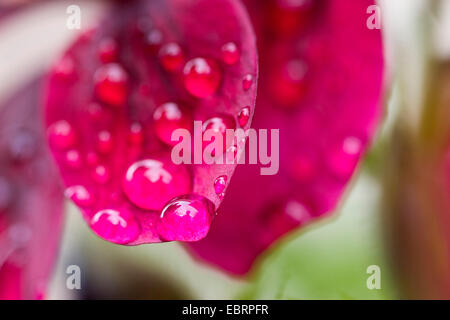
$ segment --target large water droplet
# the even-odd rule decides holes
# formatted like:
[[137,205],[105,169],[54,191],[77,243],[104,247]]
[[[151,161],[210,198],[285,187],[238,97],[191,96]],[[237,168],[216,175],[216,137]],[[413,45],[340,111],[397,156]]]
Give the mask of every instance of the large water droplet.
[[96,96],[103,102],[109,105],[117,107],[125,104],[127,98],[128,92],[128,74],[120,64],[114,63],[110,63],[100,67],[95,73],[94,78]]
[[214,94],[218,89],[222,80],[222,72],[216,62],[212,59],[196,58],[187,62],[183,70],[185,88],[192,95],[199,98],[205,98]]
[[75,144],[76,140],[76,136],[74,131],[71,125],[65,120],[61,120],[51,125],[48,129],[48,133],[50,144],[53,147],[60,150],[65,150],[71,147]]
[[165,143],[169,145],[174,145],[178,143],[178,141],[171,141],[171,137],[174,130],[178,129],[182,129],[191,130],[192,122],[189,116],[180,108],[178,104],[170,102],[162,105],[156,109],[153,116],[155,123],[155,131],[159,139]]
[[191,189],[191,177],[189,172],[184,165],[175,165],[167,161],[163,161],[147,159],[132,164],[127,170],[123,182],[123,189],[129,200],[138,207],[149,210],[159,210],[171,199],[181,194],[189,193]]
[[214,215],[215,208],[211,201],[201,196],[192,194],[190,195],[181,196],[172,200],[166,205],[162,211],[160,223],[157,226],[157,230],[161,238],[168,241],[197,241],[203,238],[208,234]]
[[99,211],[91,218],[91,227],[94,232],[105,240],[120,244],[126,244],[136,239],[140,233],[140,226],[136,220],[129,211],[125,210],[104,209],[104,210]]

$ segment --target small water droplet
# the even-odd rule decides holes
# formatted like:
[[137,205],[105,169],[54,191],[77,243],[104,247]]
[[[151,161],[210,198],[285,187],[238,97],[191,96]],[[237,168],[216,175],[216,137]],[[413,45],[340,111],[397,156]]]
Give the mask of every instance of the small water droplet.
[[84,207],[91,207],[93,204],[93,198],[89,192],[84,186],[78,185],[76,186],[72,186],[66,189],[64,193],[64,194],[67,198],[72,200],[77,206]]
[[100,184],[104,184],[108,182],[110,179],[110,174],[109,170],[106,166],[102,165],[97,165],[99,166],[96,166],[93,173],[93,177],[96,182]]
[[161,238],[167,241],[197,241],[204,238],[208,234],[214,215],[215,208],[211,201],[199,195],[189,194],[173,199],[166,205],[162,211],[160,223],[157,226],[157,230]]
[[129,200],[138,207],[149,210],[159,210],[173,197],[190,192],[191,188],[191,176],[185,165],[174,165],[169,160],[163,161],[148,159],[134,162],[127,170],[123,182],[123,189]]
[[51,125],[48,129],[48,133],[50,144],[53,147],[60,150],[65,150],[71,147],[75,144],[76,140],[76,136],[74,131],[72,127],[68,122],[64,120],[60,120]]
[[98,52],[99,58],[102,63],[110,63],[116,61],[118,52],[118,47],[117,43],[114,39],[110,38],[105,38],[100,41]]
[[142,145],[142,144],[144,140],[144,133],[143,128],[141,124],[137,122],[135,122],[130,125],[128,139],[129,143],[136,146]]
[[231,42],[229,42],[222,46],[222,58],[225,63],[229,65],[231,65],[235,64],[239,61],[240,57],[240,53],[238,48],[235,43]]
[[[223,143],[222,150],[217,150],[213,149],[211,152],[212,157],[223,154],[227,149],[233,142],[231,138],[227,141],[227,136],[226,129],[236,129],[236,123],[234,118],[230,116],[226,115],[219,115],[209,119],[203,123],[203,127],[202,129],[204,134],[207,130],[211,130],[215,133],[221,134]],[[203,147],[204,148],[208,146],[210,142],[205,141]]]
[[176,43],[169,43],[160,48],[159,56],[161,63],[166,70],[172,72],[178,70],[181,66],[184,61],[184,55],[183,51],[180,46]]
[[53,71],[54,75],[63,80],[69,80],[74,78],[75,74],[75,64],[73,60],[74,59],[69,56],[65,56],[59,60],[53,67]]
[[245,107],[239,112],[238,117],[238,121],[241,128],[242,126],[242,128],[246,126],[250,117],[250,109],[249,107]]
[[178,141],[172,141],[171,138],[173,131],[177,129],[182,129],[191,130],[192,122],[190,117],[185,110],[185,108],[181,109],[181,107],[177,104],[172,102],[168,102],[163,104],[156,109],[153,115],[154,123],[155,127],[155,131],[159,139],[163,142],[169,145],[174,145],[178,143]]
[[79,151],[75,150],[70,150],[66,152],[65,159],[67,166],[73,169],[77,169],[81,168],[82,164],[82,159],[80,154]]
[[226,187],[227,180],[227,176],[225,175],[217,177],[214,183],[214,187],[215,193],[219,195],[223,193]]
[[290,106],[295,104],[302,99],[306,91],[307,79],[307,66],[302,60],[290,60],[279,67],[271,82],[271,86],[270,87],[273,95],[278,102],[285,106]]
[[253,76],[250,74],[246,74],[248,75],[245,75],[242,82],[243,88],[244,91],[248,91],[251,87],[253,83]]
[[151,54],[155,53],[161,45],[163,41],[163,34],[158,29],[154,29],[149,32],[146,35],[144,39],[144,43],[146,51]]
[[222,80],[222,73],[217,62],[211,59],[201,58],[195,58],[186,63],[183,70],[185,88],[190,94],[198,98],[205,98],[210,96],[217,92],[218,89]]
[[333,146],[328,154],[327,164],[331,171],[338,177],[345,179],[349,177],[353,172],[357,165],[359,159],[363,151],[363,143],[361,139],[357,137],[353,136],[349,136],[339,141]]
[[103,102],[111,106],[117,107],[122,106],[125,104],[128,94],[128,74],[120,64],[114,63],[110,63],[100,67],[94,74],[95,91],[98,98]]
[[110,132],[106,130],[103,130],[98,133],[97,140],[97,148],[98,152],[105,154],[108,153],[112,151],[114,145],[112,136]]
[[91,151],[86,154],[86,161],[88,165],[92,167],[93,166],[97,165],[99,160],[98,155],[93,151]]
[[120,210],[110,209],[105,209],[97,212],[91,219],[91,228],[97,235],[108,241],[120,244],[126,244],[137,239],[140,233],[140,227],[138,223],[131,213],[124,209]]

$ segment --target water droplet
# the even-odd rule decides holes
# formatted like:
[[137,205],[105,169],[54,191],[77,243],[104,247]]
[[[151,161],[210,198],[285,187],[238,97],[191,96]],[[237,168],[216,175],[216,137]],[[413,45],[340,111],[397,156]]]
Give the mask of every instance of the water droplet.
[[35,154],[37,150],[37,144],[35,136],[29,131],[25,130],[21,130],[16,134],[14,136],[10,141],[8,147],[9,154],[12,161],[19,163],[24,163],[31,160]]
[[337,177],[345,179],[350,177],[354,170],[363,151],[363,144],[362,140],[354,136],[349,136],[339,141],[333,146],[328,154],[327,164],[330,169]]
[[129,130],[128,140],[130,144],[137,146],[142,144],[144,140],[144,132],[141,124],[136,122],[135,122],[131,124]]
[[77,169],[81,168],[82,164],[82,159],[80,154],[79,151],[75,150],[70,150],[66,152],[65,159],[67,166],[73,169]]
[[277,33],[285,35],[293,35],[297,34],[307,26],[310,19],[312,10],[314,6],[314,1],[310,0],[277,0],[274,7],[270,9],[270,23]]
[[180,46],[176,43],[168,43],[161,48],[159,52],[159,57],[162,64],[165,69],[172,72],[178,70],[181,66],[184,61],[184,54]]
[[203,238],[208,234],[214,215],[215,208],[212,202],[201,196],[192,194],[183,196],[173,199],[166,205],[162,211],[160,223],[157,226],[157,230],[161,238],[168,241],[197,241]]
[[253,76],[250,74],[248,74],[244,76],[242,84],[243,85],[243,89],[244,91],[248,91],[251,87],[253,83]]
[[169,145],[174,145],[178,143],[178,141],[172,141],[171,138],[173,131],[177,129],[183,129],[190,130],[192,123],[190,116],[187,115],[185,111],[182,110],[178,104],[171,102],[163,104],[156,109],[153,115],[153,118],[155,122],[155,131],[159,139],[165,143]]
[[[226,130],[229,129],[236,129],[236,123],[234,118],[230,116],[226,115],[220,115],[207,120],[203,123],[203,127],[202,129],[204,134],[207,130],[211,130],[215,133],[221,134],[223,143],[222,150],[217,150],[213,149],[211,153],[212,157],[223,154],[226,149],[234,142],[230,139],[234,137],[230,137],[229,141],[227,141],[227,137]],[[204,148],[212,142],[205,141],[203,146]]]
[[245,107],[239,112],[238,117],[238,121],[241,128],[242,126],[242,128],[246,126],[250,117],[250,109],[249,107]]
[[240,55],[239,49],[237,47],[235,43],[231,42],[229,42],[222,46],[222,58],[225,63],[229,65],[231,65],[235,64],[239,61]]
[[105,154],[108,153],[112,151],[114,145],[112,136],[110,132],[106,130],[103,130],[98,133],[97,140],[97,148],[98,152]]
[[108,168],[103,165],[99,165],[97,166],[96,166],[93,173],[93,177],[96,182],[100,184],[104,184],[107,183],[110,179],[110,173],[108,169]]
[[146,35],[144,39],[144,43],[146,51],[151,54],[155,53],[161,45],[163,41],[163,35],[159,30],[155,29],[154,29],[149,32]]
[[110,63],[116,61],[118,52],[118,47],[117,43],[114,39],[110,38],[105,38],[100,41],[98,52],[99,58],[102,63]]
[[84,207],[91,207],[93,204],[93,199],[91,195],[85,187],[80,185],[76,185],[78,186],[73,186],[66,189],[64,193],[64,194],[67,198],[72,200],[77,206]]
[[4,212],[11,205],[13,197],[13,192],[12,188],[10,184],[6,179],[7,178],[0,177],[0,213]]
[[117,107],[125,104],[128,94],[128,75],[121,65],[116,63],[110,63],[100,67],[94,74],[95,91],[98,98],[103,102],[109,105]]
[[298,103],[305,94],[307,82],[306,83],[307,68],[306,64],[300,60],[292,60],[280,66],[272,80],[271,88],[272,93],[277,101],[285,106],[289,106]]
[[61,79],[66,80],[70,80],[71,78],[72,80],[75,75],[75,64],[72,58],[68,56],[66,56],[62,58],[54,65],[53,70],[54,75]]
[[171,199],[176,196],[190,192],[191,188],[191,176],[185,165],[175,165],[168,161],[162,161],[147,159],[133,163],[127,170],[123,182],[123,189],[129,200],[138,207],[149,210],[159,210]]
[[223,193],[226,187],[227,180],[227,176],[225,175],[217,177],[214,183],[214,187],[215,193],[219,195]]
[[51,146],[57,149],[61,150],[65,150],[71,147],[75,144],[76,140],[76,136],[74,131],[71,125],[65,120],[61,120],[54,123],[48,129],[48,133],[49,139]]
[[183,70],[185,88],[190,94],[198,98],[205,98],[214,94],[218,89],[222,80],[222,73],[217,63],[213,59],[195,58],[186,63]]
[[97,212],[91,219],[91,228],[97,235],[108,241],[120,244],[126,244],[137,239],[140,233],[140,227],[138,223],[131,213],[124,209],[120,210],[109,209],[105,209]]

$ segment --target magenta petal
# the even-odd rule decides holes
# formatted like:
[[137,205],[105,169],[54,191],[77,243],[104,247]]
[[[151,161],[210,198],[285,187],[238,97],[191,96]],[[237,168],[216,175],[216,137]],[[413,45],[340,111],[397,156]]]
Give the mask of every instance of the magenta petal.
[[[222,198],[215,191],[215,180],[222,175],[231,178],[236,165],[174,164],[171,158],[172,147],[175,143],[170,139],[174,130],[181,128],[192,131],[194,120],[205,122],[213,118],[216,124],[235,128],[240,110],[244,107],[249,107],[247,129],[254,111],[256,84],[244,89],[242,83],[246,76],[257,77],[257,59],[255,39],[246,11],[237,0],[199,0],[195,1],[167,0],[148,0],[118,5],[98,28],[81,36],[64,54],[51,71],[45,101],[45,109],[49,143],[67,189],[66,193],[82,211],[85,219],[99,236],[111,242],[130,245],[174,240],[195,241],[205,237]],[[239,50],[238,57],[224,56],[222,47],[230,42]],[[189,218],[181,218],[177,205],[180,195],[187,204]],[[164,207],[171,208],[166,216],[162,211]]]
[[62,226],[63,196],[59,179],[46,145],[44,131],[40,117],[39,101],[42,81],[38,80],[31,83],[21,90],[0,107],[0,299],[39,299],[43,297],[49,277],[57,252]]
[[278,238],[333,211],[373,137],[382,113],[380,102],[383,62],[380,30],[369,30],[366,25],[366,9],[374,2],[369,0],[357,1],[339,0],[315,1],[254,1],[248,0],[247,4],[260,36],[261,73],[257,103],[258,108],[252,126],[258,129],[267,128],[280,129],[280,170],[276,176],[260,176],[260,168],[254,165],[246,165],[238,167],[208,238],[192,245],[193,252],[205,260],[235,274],[243,274],[249,271],[256,258]]

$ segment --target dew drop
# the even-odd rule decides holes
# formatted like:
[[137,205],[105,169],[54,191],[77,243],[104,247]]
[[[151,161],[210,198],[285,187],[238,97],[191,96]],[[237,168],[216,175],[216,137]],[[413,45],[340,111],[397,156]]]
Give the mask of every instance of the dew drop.
[[253,83],[253,76],[250,74],[248,74],[244,76],[242,83],[243,89],[244,91],[248,91],[251,87]]
[[142,144],[144,140],[144,132],[141,124],[137,122],[135,122],[131,124],[129,129],[128,140],[130,144],[137,146]]
[[235,64],[239,61],[240,55],[239,49],[237,47],[235,43],[231,42],[229,42],[222,46],[222,58],[225,63],[229,65],[231,65]]
[[205,98],[210,96],[217,92],[218,89],[222,80],[222,72],[220,69],[218,64],[212,59],[198,58],[194,58],[186,63],[183,70],[185,88],[190,94],[198,98]]
[[75,144],[76,140],[76,136],[74,131],[72,127],[68,122],[64,120],[60,120],[51,125],[48,129],[48,133],[50,144],[53,147],[60,150],[65,150],[71,147]]
[[91,151],[86,154],[86,162],[90,167],[95,166],[97,165],[99,160],[98,155],[93,151]]
[[161,238],[167,241],[197,241],[203,238],[208,234],[214,215],[215,208],[211,201],[199,195],[190,194],[178,197],[172,200],[166,205],[162,211],[160,223],[157,226],[157,230]]
[[225,175],[221,176],[219,176],[214,182],[214,187],[215,193],[219,195],[223,193],[225,189],[227,181],[227,176]]
[[110,179],[110,173],[108,169],[108,168],[103,165],[99,165],[97,166],[96,166],[93,173],[93,177],[96,182],[100,184],[104,184],[107,183]]
[[289,106],[299,102],[306,92],[306,84],[307,66],[302,60],[291,60],[279,67],[279,68],[276,72],[277,75],[272,79],[271,90],[276,100],[281,104]]
[[[215,133],[222,135],[222,142],[223,140],[222,150],[218,150],[212,149],[211,156],[219,155],[223,154],[226,149],[233,143],[232,139],[228,139],[232,141],[227,141],[227,136],[226,129],[236,129],[236,123],[234,118],[230,116],[226,115],[221,115],[209,119],[203,123],[203,128],[202,128],[204,135],[208,130],[212,130]],[[203,146],[204,148],[211,143],[205,141]]]
[[100,67],[94,74],[95,91],[98,98],[103,102],[111,106],[117,107],[122,106],[125,104],[128,94],[128,74],[120,64],[114,63],[110,63]]
[[334,145],[331,150],[328,154],[327,164],[331,171],[338,177],[344,179],[350,177],[356,167],[363,150],[363,144],[362,140],[354,136],[349,136]]
[[99,58],[102,63],[110,63],[116,61],[118,52],[118,47],[117,43],[114,39],[110,38],[106,38],[101,40],[98,51]]
[[73,169],[77,169],[81,168],[82,164],[82,158],[78,150],[70,150],[66,152],[65,157],[65,161],[68,167],[69,167]]
[[91,207],[93,204],[93,198],[86,188],[84,186],[78,185],[77,186],[73,186],[66,189],[64,193],[64,194],[67,198],[72,200],[77,206],[84,207]]
[[138,207],[149,210],[159,210],[171,199],[181,194],[189,193],[191,189],[191,176],[185,165],[174,165],[169,160],[163,161],[149,159],[145,159],[134,163],[127,169],[123,182],[123,189],[129,200]]
[[75,64],[72,57],[66,56],[62,58],[54,65],[53,70],[54,75],[63,80],[68,80],[72,79],[75,75]]
[[97,148],[98,152],[105,154],[108,153],[112,151],[114,145],[112,136],[110,132],[106,130],[103,130],[98,133],[97,140]]
[[126,244],[136,239],[140,233],[140,227],[138,223],[131,213],[125,209],[119,210],[109,209],[105,209],[97,212],[91,219],[91,228],[97,235],[108,241],[120,244]]
[[239,124],[242,128],[246,126],[250,117],[250,109],[249,107],[245,107],[239,112],[238,117],[238,122]]
[[158,29],[154,29],[149,32],[146,35],[144,39],[144,45],[147,52],[151,54],[155,53],[159,48],[161,45],[163,41],[163,34]]
[[177,129],[183,129],[190,130],[192,123],[190,116],[185,113],[180,107],[177,103],[169,102],[163,104],[156,109],[153,115],[155,130],[156,134],[161,141],[169,145],[174,145],[178,143],[178,141],[172,141],[171,138],[173,131]]
[[184,55],[183,51],[180,46],[176,43],[169,43],[160,48],[159,56],[161,63],[166,70],[172,72],[178,70],[181,66],[184,61]]

